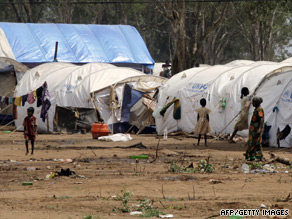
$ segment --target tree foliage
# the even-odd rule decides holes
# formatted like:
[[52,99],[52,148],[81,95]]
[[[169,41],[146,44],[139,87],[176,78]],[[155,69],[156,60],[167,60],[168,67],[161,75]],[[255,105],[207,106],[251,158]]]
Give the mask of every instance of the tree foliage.
[[151,54],[157,63],[168,60],[172,61],[172,71],[176,73],[188,68],[193,67],[195,63],[212,64],[210,65],[225,63],[237,59],[242,59],[279,61],[291,55],[287,48],[292,41],[291,20],[292,2],[284,0],[216,2],[190,2],[177,0],[167,1],[160,0],[142,1],[138,0],[118,1],[103,0],[90,2],[86,0],[48,0],[0,0],[1,7],[0,16],[0,22],[21,22],[44,23],[48,22],[59,23],[111,24],[122,24],[135,26],[142,35]]

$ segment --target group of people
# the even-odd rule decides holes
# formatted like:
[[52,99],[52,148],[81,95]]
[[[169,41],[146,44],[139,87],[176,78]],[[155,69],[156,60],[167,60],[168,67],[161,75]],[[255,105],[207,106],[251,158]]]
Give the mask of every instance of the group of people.
[[[261,109],[261,104],[263,101],[261,97],[253,97],[252,102],[253,108],[254,106],[254,111],[250,121],[249,134],[246,151],[244,155],[247,160],[252,161],[256,159],[261,160],[263,159],[263,155],[262,151],[261,140],[262,134],[264,130],[264,112],[262,108]],[[202,135],[204,135],[205,145],[207,145],[207,134],[211,131],[209,123],[209,115],[211,111],[210,109],[206,108],[207,99],[201,98],[200,103],[201,107],[195,110],[197,113],[197,122],[195,127],[194,132],[198,134],[198,140],[197,145],[199,145]],[[239,117],[234,127],[234,130],[231,136],[228,140],[229,143],[236,143],[233,139],[237,132],[243,130],[248,129],[248,113],[251,103],[248,97],[249,91],[247,87],[243,87],[241,91],[241,110],[239,114]],[[23,120],[25,142],[26,148],[26,156],[29,152],[29,147],[28,149],[29,139],[31,142],[31,155],[34,151],[34,143],[36,138],[37,130],[37,119],[33,116],[34,112],[34,107],[27,108],[27,117]]]
[[[247,87],[243,87],[241,91],[241,109],[239,113],[239,117],[234,127],[234,131],[228,140],[229,143],[236,143],[233,139],[237,132],[243,130],[248,129],[248,114],[249,108],[252,102],[254,109],[253,114],[251,118],[249,129],[249,134],[246,151],[244,155],[247,161],[259,160],[263,159],[262,147],[261,142],[262,134],[264,130],[264,111],[261,106],[263,99],[260,97],[253,97],[251,102],[250,101],[248,96],[249,94],[249,90]],[[211,131],[209,124],[209,113],[211,112],[206,106],[206,99],[202,98],[200,102],[201,107],[195,110],[197,113],[197,122],[195,127],[194,132],[198,134],[198,141],[197,145],[199,145],[202,135],[204,135],[205,145],[207,145],[207,133]]]

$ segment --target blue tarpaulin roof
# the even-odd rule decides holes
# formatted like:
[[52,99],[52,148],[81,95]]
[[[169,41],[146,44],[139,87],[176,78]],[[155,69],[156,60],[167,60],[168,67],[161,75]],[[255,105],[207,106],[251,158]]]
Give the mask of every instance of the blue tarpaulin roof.
[[0,22],[0,27],[4,31],[15,57],[18,62],[27,63],[35,63],[52,62],[54,58],[56,40],[58,43],[58,53],[57,58],[59,62],[82,63],[94,62],[115,63],[127,63],[140,64],[153,68],[154,62],[140,34],[133,26],[125,25],[115,25],[73,24],[54,24],[22,23],[12,23]]

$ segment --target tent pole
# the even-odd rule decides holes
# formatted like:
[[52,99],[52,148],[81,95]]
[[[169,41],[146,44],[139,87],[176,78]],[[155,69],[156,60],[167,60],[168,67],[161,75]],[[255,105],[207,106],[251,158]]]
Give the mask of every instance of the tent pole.
[[133,124],[127,131],[128,134],[129,132],[134,126]]
[[100,116],[100,120],[101,118],[103,121],[103,119],[100,112],[101,111],[97,104],[95,100],[96,94],[94,93],[95,94],[91,94],[91,101],[97,112]]
[[56,126],[57,128],[56,129],[58,130],[58,126],[59,122],[58,119],[59,115],[58,117],[58,111],[59,111],[57,107],[59,106],[57,104],[56,107],[56,115],[55,113],[56,117],[55,115]]
[[57,58],[58,46],[58,41],[56,41],[55,45],[55,49],[54,58],[53,62],[57,62]]
[[0,113],[4,111],[13,105],[11,104],[8,105],[4,107],[4,108],[0,110]]
[[5,125],[1,127],[0,128],[1,129],[13,123],[15,121],[13,120],[11,121]]
[[49,121],[48,112],[46,116],[47,124],[47,131],[49,134]]
[[112,131],[111,131],[113,135],[114,130],[113,119],[114,110],[113,109],[113,104],[115,103],[112,103],[112,114],[111,112],[112,116]]

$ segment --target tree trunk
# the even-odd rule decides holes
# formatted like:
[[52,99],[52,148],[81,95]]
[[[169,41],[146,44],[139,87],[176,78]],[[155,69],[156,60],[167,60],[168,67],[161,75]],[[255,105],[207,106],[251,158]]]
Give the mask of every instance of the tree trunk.
[[177,5],[177,12],[174,7],[173,10],[173,21],[171,25],[172,27],[172,34],[171,32],[173,48],[174,52],[172,62],[172,73],[173,75],[186,69],[186,43],[185,38],[186,40],[185,25],[185,3],[183,2],[178,2]]

